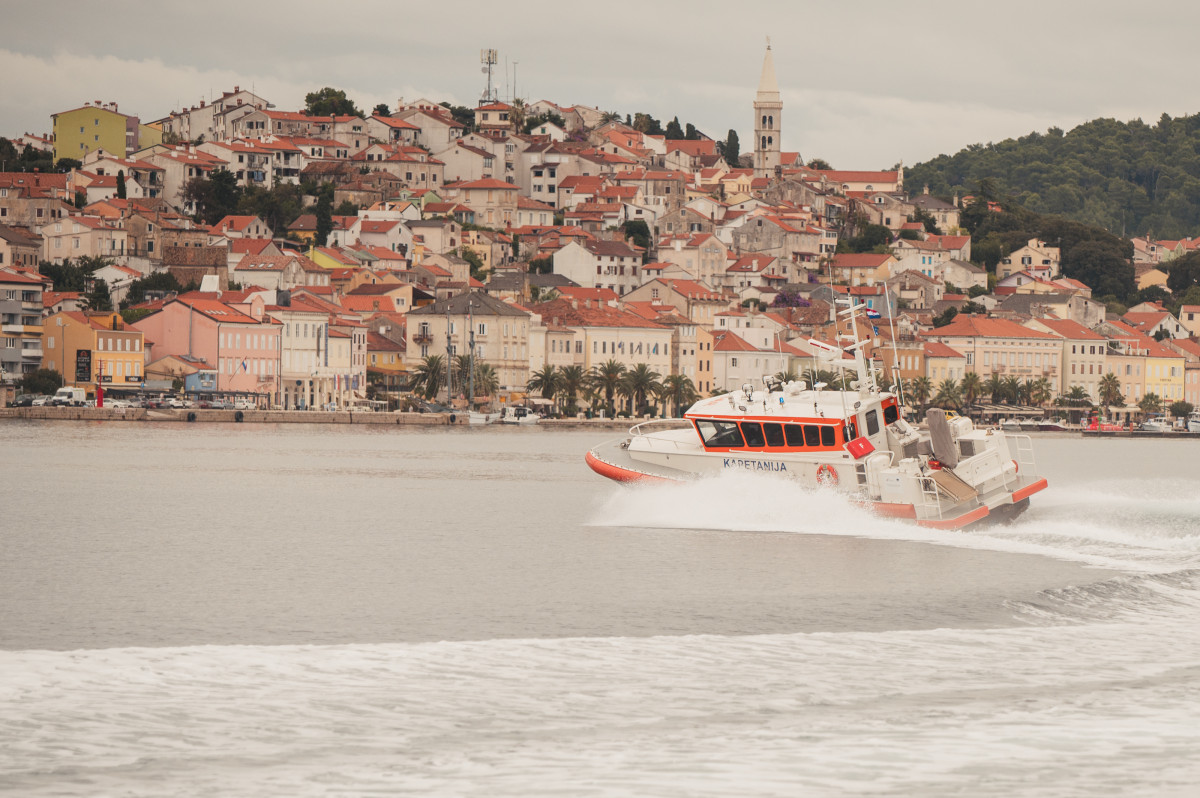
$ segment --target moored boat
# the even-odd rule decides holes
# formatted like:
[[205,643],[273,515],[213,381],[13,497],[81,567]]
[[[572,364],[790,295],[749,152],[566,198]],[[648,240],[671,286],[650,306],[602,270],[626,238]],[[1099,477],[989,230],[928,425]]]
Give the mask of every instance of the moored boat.
[[500,423],[511,424],[528,425],[537,424],[539,420],[538,414],[530,408],[519,405],[502,408],[499,419]]
[[[826,390],[826,385],[792,381],[780,384],[774,377],[764,377],[761,390],[748,383],[737,392],[704,399],[691,406],[682,419],[645,422],[630,428],[628,437],[597,446],[587,453],[586,462],[599,474],[621,482],[661,481],[680,482],[733,470],[785,476],[808,485],[834,488],[883,515],[911,519],[925,526],[956,529],[991,520],[1011,518],[1027,508],[1030,496],[1047,487],[1047,481],[1037,473],[1030,437],[1001,430],[975,428],[970,418],[949,417],[939,408],[927,412],[928,432],[924,434],[903,418],[901,396],[879,387],[857,341],[849,349],[858,378],[847,390]],[[809,344],[843,361],[843,350],[812,339]]]

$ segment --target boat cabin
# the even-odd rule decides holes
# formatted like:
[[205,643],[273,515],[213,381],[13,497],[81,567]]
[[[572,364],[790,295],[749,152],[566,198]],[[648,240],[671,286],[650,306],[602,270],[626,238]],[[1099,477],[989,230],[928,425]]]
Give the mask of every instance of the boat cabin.
[[[878,404],[870,402],[845,417],[839,403],[836,407],[819,397],[808,397],[809,391],[786,403],[781,393],[777,405],[768,400],[760,400],[766,413],[731,417],[729,413],[705,413],[712,406],[707,402],[694,408],[687,415],[707,451],[841,452],[848,443],[862,437],[871,438],[880,434],[883,427],[900,419],[900,409],[896,396],[883,395]],[[810,402],[818,413],[812,417],[800,417],[796,410],[808,407]],[[722,410],[728,411],[719,397],[709,402]],[[733,404],[733,409],[746,412],[746,406]],[[878,448],[884,443],[878,437],[873,445]],[[800,406],[794,409],[788,404]]]

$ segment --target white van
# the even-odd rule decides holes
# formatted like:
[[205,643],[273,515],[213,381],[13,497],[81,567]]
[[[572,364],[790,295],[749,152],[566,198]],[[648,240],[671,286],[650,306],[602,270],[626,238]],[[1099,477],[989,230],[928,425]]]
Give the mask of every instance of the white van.
[[63,387],[58,389],[49,404],[56,406],[74,406],[79,407],[87,405],[86,391],[82,388],[74,387]]

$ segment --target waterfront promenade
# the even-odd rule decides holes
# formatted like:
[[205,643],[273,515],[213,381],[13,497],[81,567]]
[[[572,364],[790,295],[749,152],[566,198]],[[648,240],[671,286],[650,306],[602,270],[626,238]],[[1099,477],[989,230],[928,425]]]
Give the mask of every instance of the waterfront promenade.
[[[14,408],[0,408],[0,419],[145,422],[244,423],[353,424],[416,426],[449,426],[468,425],[467,413],[409,413],[393,412],[242,410],[117,408],[30,407]],[[538,425],[558,429],[626,429],[638,421],[627,419],[543,419]]]

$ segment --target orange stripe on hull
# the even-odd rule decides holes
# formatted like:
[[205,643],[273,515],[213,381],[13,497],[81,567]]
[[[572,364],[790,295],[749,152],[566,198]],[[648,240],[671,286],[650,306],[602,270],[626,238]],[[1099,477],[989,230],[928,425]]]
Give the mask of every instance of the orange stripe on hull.
[[877,502],[871,502],[869,507],[874,513],[883,517],[895,518],[916,519],[916,512],[915,507],[911,504]]
[[1047,479],[1043,478],[1017,491],[1012,494],[1012,501],[1014,504],[1027,498],[1031,495],[1048,487]]
[[600,475],[618,482],[648,482],[677,483],[678,481],[659,476],[651,475],[628,469],[623,468],[601,460],[592,453],[588,451],[585,456],[585,461],[592,470]]
[[979,521],[988,516],[990,509],[986,506],[982,506],[971,512],[951,519],[930,519],[917,521],[919,525],[939,529],[959,529]]

